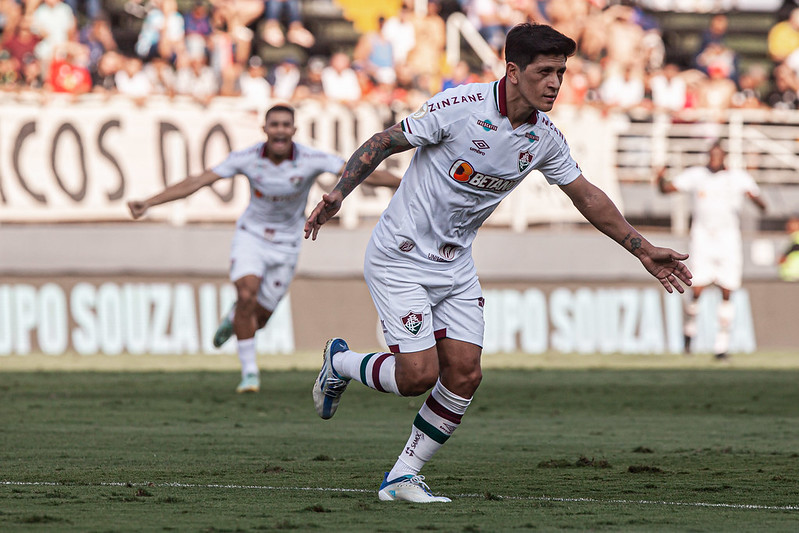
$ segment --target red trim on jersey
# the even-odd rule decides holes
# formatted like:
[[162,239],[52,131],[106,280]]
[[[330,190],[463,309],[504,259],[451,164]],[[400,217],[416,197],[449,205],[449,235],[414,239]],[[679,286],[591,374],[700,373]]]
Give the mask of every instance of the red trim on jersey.
[[381,383],[379,377],[381,366],[390,355],[391,354],[384,353],[379,356],[373,364],[372,373],[372,381],[376,390],[380,392],[386,392]]
[[[267,158],[267,149],[268,141],[264,142],[260,151],[260,158]],[[296,154],[295,143],[292,142],[291,149],[288,160],[295,160]]]
[[[498,90],[498,105],[500,114],[507,117],[507,106],[506,83],[506,75],[499,81]],[[534,125],[537,121],[538,110],[533,110],[533,111],[527,120],[527,123]]]
[[390,345],[388,346],[389,350],[393,353],[400,353],[399,345],[397,344],[393,345]]

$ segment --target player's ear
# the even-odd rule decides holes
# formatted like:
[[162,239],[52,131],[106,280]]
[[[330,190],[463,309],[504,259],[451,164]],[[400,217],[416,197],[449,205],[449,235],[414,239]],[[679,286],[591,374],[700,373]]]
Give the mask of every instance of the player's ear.
[[506,62],[506,74],[507,80],[514,84],[517,84],[519,80],[519,76],[520,70],[517,64],[513,62]]

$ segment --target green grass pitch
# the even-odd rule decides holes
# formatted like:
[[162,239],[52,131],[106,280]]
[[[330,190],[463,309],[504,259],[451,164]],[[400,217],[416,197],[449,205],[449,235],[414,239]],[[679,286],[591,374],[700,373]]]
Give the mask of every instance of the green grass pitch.
[[713,369],[488,370],[460,429],[423,471],[434,492],[454,498],[450,505],[427,505],[378,501],[376,491],[384,471],[391,466],[406,439],[415,414],[424,398],[400,398],[375,392],[353,382],[333,420],[323,421],[315,415],[310,394],[314,371],[265,371],[260,395],[235,395],[236,371],[153,372],[0,372],[0,531],[361,531],[402,532],[427,530],[464,532],[593,530],[628,531],[799,531],[799,370]]

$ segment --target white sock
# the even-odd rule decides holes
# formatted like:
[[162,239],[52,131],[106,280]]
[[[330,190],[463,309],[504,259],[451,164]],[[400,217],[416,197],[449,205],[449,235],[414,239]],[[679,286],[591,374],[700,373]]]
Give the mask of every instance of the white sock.
[[256,358],[255,340],[254,337],[247,339],[239,339],[237,343],[238,349],[238,354],[242,369],[242,375],[243,377],[249,374],[258,374],[259,370],[257,365]]
[[734,316],[734,304],[730,301],[722,301],[719,305],[717,312],[718,320],[718,329],[715,341],[714,348],[714,354],[725,354],[729,351],[730,335],[731,326]]
[[418,474],[423,466],[431,459],[434,454],[449,438],[460,424],[461,418],[470,404],[471,400],[459,396],[446,389],[438,380],[426,401],[422,406],[413,423],[411,434],[403,450],[394,466],[388,474],[388,479],[392,480],[404,475],[413,475]]
[[698,312],[698,300],[693,299],[685,305],[685,314],[684,335],[691,338],[696,337],[697,329],[696,320]]
[[396,364],[395,355],[388,353],[375,353],[363,354],[349,350],[334,354],[333,367],[337,374],[342,377],[354,379],[367,386],[381,392],[390,392],[400,396],[395,374]]

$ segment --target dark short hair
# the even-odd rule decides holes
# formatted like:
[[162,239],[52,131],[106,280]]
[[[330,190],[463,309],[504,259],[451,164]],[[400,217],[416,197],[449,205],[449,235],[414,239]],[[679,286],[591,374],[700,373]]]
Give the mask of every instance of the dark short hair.
[[267,110],[265,116],[265,120],[267,120],[270,114],[274,112],[286,112],[290,113],[293,123],[295,113],[294,108],[290,106],[282,104],[277,104],[279,105],[275,105]]
[[575,53],[577,46],[575,41],[559,32],[550,26],[542,24],[522,23],[511,28],[506,37],[505,46],[505,60],[516,64],[522,71],[540,55],[562,55],[567,58]]

